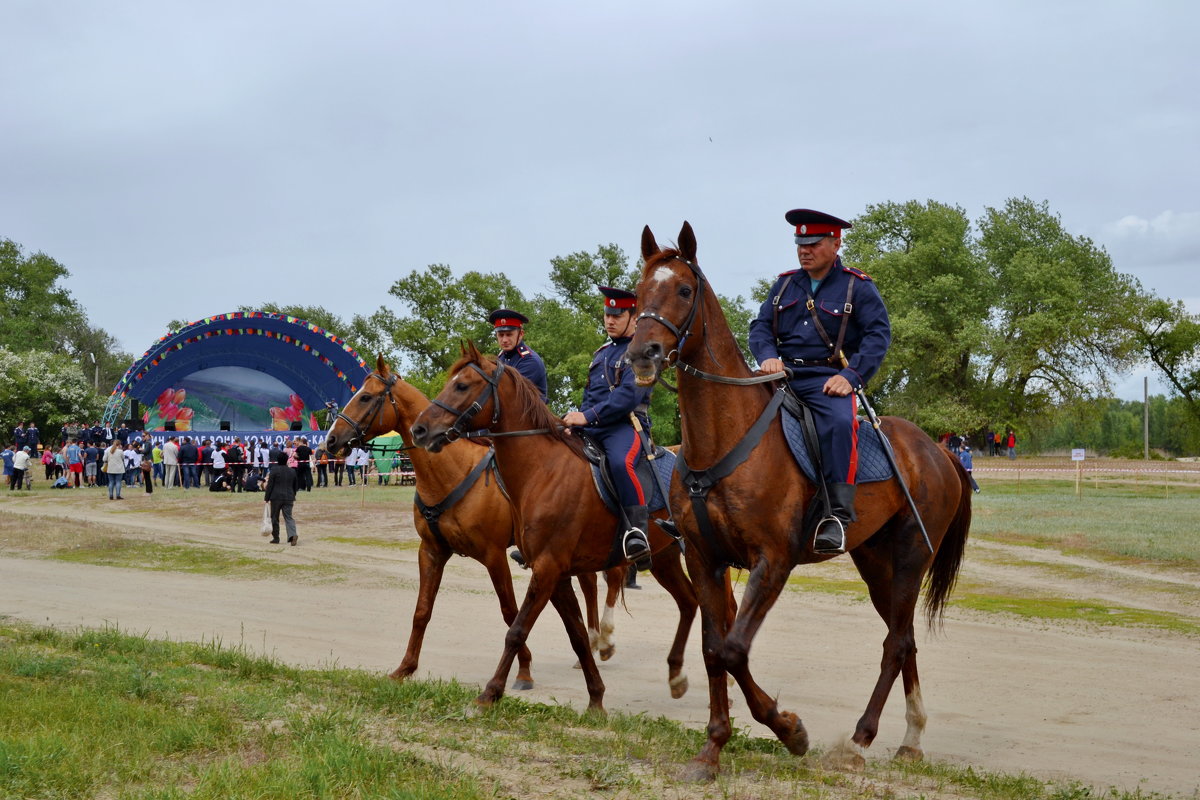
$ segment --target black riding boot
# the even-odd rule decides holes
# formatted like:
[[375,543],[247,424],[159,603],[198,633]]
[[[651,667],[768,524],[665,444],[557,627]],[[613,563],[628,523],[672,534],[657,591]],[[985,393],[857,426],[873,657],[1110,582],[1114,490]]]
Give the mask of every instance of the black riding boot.
[[509,554],[510,559],[512,560],[523,569],[528,569],[529,567],[522,553],[518,549],[514,549]]
[[627,589],[640,590],[641,586],[636,582],[637,568],[633,565],[629,565],[624,586]]
[[638,571],[644,571],[651,568],[651,556],[648,539],[646,532],[649,518],[647,506],[643,505],[625,507],[624,511],[631,527],[623,534],[623,549],[625,557],[634,563]]
[[839,483],[831,483],[828,487],[830,505],[829,514],[819,522],[813,545],[814,552],[823,555],[844,553],[846,545],[845,530],[856,517],[854,506],[856,488],[855,484]]

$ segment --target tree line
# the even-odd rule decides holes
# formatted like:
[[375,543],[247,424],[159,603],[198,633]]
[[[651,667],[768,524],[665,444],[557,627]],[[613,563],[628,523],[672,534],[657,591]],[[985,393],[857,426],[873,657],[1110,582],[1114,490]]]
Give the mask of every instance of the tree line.
[[[1015,428],[1027,442],[1047,447],[1089,446],[1104,451],[1141,447],[1141,424],[1129,424],[1130,405],[1111,398],[1112,380],[1138,363],[1151,362],[1172,388],[1172,396],[1152,402],[1152,444],[1176,454],[1200,452],[1200,319],[1177,301],[1157,297],[1114,267],[1108,253],[1088,239],[1068,232],[1047,204],[1016,197],[971,221],[963,208],[934,201],[873,204],[857,217],[844,239],[843,260],[874,277],[887,304],[893,327],[892,349],[869,389],[880,412],[909,418],[932,434]],[[634,288],[640,270],[616,244],[554,257],[549,263],[549,292],[527,295],[503,273],[471,271],[457,277],[448,264],[433,264],[396,279],[387,292],[394,303],[344,319],[320,306],[264,304],[241,307],[290,314],[307,320],[347,340],[371,364],[379,354],[423,392],[435,394],[466,339],[486,351],[495,347],[487,313],[499,307],[513,308],[531,317],[526,340],[546,361],[551,408],[562,414],[581,400],[591,354],[604,341],[597,284]],[[6,418],[27,413],[52,427],[61,416],[93,416],[103,399],[71,395],[39,409],[35,396],[49,388],[31,373],[53,373],[76,389],[89,386],[90,354],[95,354],[106,394],[131,361],[104,331],[89,326],[83,311],[62,285],[70,273],[46,254],[25,257],[17,244],[0,239],[0,359],[33,359],[1,397]],[[769,289],[769,280],[749,287],[749,297],[719,297],[731,325],[744,347],[748,326]],[[670,392],[655,391],[651,412],[659,442],[678,441],[677,407]],[[781,252],[780,271],[796,266]]]

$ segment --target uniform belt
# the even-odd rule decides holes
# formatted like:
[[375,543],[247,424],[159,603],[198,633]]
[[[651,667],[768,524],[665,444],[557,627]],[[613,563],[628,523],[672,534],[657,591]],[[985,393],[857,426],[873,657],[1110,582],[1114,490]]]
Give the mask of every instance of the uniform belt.
[[818,359],[804,359],[786,358],[785,361],[795,366],[805,367],[822,366],[834,366],[837,362],[834,358]]

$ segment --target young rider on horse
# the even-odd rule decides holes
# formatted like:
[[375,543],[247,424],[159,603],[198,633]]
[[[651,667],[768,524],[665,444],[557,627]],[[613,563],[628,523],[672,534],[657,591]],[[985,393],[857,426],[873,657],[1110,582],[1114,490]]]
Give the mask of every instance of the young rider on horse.
[[570,412],[562,418],[568,426],[583,428],[606,451],[609,470],[630,525],[623,535],[624,555],[641,570],[650,569],[651,561],[647,533],[648,515],[646,494],[634,471],[642,450],[642,443],[630,419],[631,413],[636,415],[643,429],[649,430],[648,406],[652,387],[636,386],[633,372],[626,361],[625,352],[632,337],[635,324],[636,294],[611,287],[598,287],[604,298],[604,327],[611,340],[595,351],[580,410]]
[[800,269],[780,274],[750,328],[749,345],[764,374],[792,370],[791,388],[812,410],[820,444],[823,474],[830,502],[827,514],[818,524],[813,547],[817,554],[835,554],[845,552],[845,526],[855,518],[854,505],[857,462],[857,401],[854,393],[877,372],[891,342],[890,323],[882,298],[870,277],[858,270],[843,266],[838,255],[842,231],[852,224],[823,212],[795,208],[784,216],[794,228]]
[[498,344],[501,350],[498,359],[501,363],[514,368],[533,383],[539,389],[543,402],[548,402],[547,372],[542,357],[525,343],[523,325],[529,321],[527,317],[517,312],[507,309],[498,309],[489,315]]

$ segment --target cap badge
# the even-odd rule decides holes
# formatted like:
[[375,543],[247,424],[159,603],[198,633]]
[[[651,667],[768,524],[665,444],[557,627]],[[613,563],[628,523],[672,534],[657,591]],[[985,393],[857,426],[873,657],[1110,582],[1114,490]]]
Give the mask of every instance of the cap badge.
[[804,235],[807,231],[807,226],[805,225],[801,225],[800,228],[800,233]]

